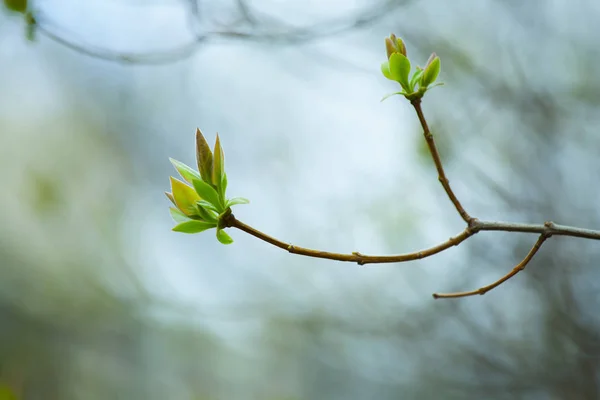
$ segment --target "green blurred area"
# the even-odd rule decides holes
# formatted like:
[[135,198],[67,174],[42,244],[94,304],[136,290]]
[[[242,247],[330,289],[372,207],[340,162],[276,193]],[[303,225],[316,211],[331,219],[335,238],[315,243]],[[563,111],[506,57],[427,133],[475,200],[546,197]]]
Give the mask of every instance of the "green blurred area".
[[[392,142],[415,156],[380,172],[395,181],[387,187],[360,185],[330,196],[313,189],[338,183],[324,182],[302,189],[322,177],[302,174],[315,165],[324,173],[352,152],[339,143],[339,159],[320,160],[317,152],[328,145],[324,128],[319,146],[303,147],[302,129],[328,122],[307,117],[318,112],[321,93],[315,88],[313,109],[265,87],[265,99],[245,86],[251,73],[234,76],[227,69],[200,70],[193,60],[158,69],[106,64],[45,41],[27,47],[14,14],[0,19],[0,164],[0,400],[17,399],[414,399],[549,399],[600,399],[599,245],[581,240],[552,238],[522,274],[485,296],[447,302],[430,300],[431,291],[471,290],[506,274],[526,253],[536,238],[523,235],[480,235],[435,259],[409,264],[365,268],[303,259],[271,249],[238,233],[232,250],[225,250],[212,238],[172,234],[163,191],[168,188],[169,156],[183,155],[193,162],[193,124],[226,130],[225,150],[231,190],[253,190],[258,197],[242,214],[253,222],[317,247],[347,248],[355,240],[387,254],[427,247],[462,229],[439,185],[416,120],[390,115],[389,120],[405,132]],[[592,229],[600,224],[597,204],[600,138],[597,132],[600,79],[593,73],[600,54],[596,46],[598,9],[583,1],[575,15],[566,1],[549,10],[541,3],[485,1],[481,9],[438,2],[400,7],[397,21],[354,32],[364,38],[355,47],[384,56],[383,38],[390,29],[406,37],[411,52],[422,59],[434,48],[442,60],[442,79],[447,85],[428,93],[423,105],[454,188],[468,210],[478,217],[539,223],[547,219]],[[209,53],[213,64],[231,65],[232,51],[215,43],[220,52]],[[190,287],[212,298],[190,305],[178,295]],[[310,86],[310,81],[284,81],[281,73],[269,85],[294,84],[298,91]],[[27,2],[4,0],[7,9],[23,12]],[[310,73],[335,75],[336,69],[324,64]],[[210,81],[223,78],[231,86],[214,89]],[[366,144],[354,147],[377,158]],[[292,102],[280,120],[277,114],[285,103]],[[358,109],[335,115],[349,119]],[[238,100],[246,109],[226,108]],[[307,209],[319,202],[322,214]],[[293,206],[276,208],[291,197]],[[218,95],[235,98],[229,104]],[[379,86],[376,73],[368,78]],[[269,211],[272,220],[260,220]]]

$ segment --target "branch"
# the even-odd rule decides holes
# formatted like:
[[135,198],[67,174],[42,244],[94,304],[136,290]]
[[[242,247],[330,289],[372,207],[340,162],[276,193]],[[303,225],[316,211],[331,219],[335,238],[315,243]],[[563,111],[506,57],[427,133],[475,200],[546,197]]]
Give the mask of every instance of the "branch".
[[[326,37],[343,34],[354,29],[364,28],[390,15],[392,11],[408,4],[412,0],[386,0],[381,2],[376,6],[370,6],[357,12],[353,16],[333,19],[320,23],[304,27],[295,27],[289,24],[266,18],[259,19],[250,9],[248,3],[242,0],[236,0],[236,8],[242,19],[255,29],[245,30],[237,28],[238,23],[229,24],[222,29],[211,31],[207,30],[201,34],[195,34],[188,42],[173,46],[167,50],[146,52],[120,52],[98,46],[92,45],[68,38],[63,34],[59,33],[60,29],[48,18],[42,13],[36,10],[27,12],[31,19],[30,24],[33,29],[53,41],[78,53],[94,58],[112,62],[132,64],[157,65],[167,64],[187,59],[194,55],[199,48],[210,40],[221,38],[260,42],[269,42],[283,44],[301,44]],[[200,21],[199,7],[195,0],[190,0],[189,9],[191,24],[197,25]],[[257,29],[270,25],[278,25],[278,29]]]
[[[467,228],[457,235],[437,245],[427,249],[410,253],[386,256],[366,255],[358,252],[346,253],[338,253],[302,247],[287,243],[266,234],[242,222],[230,214],[224,218],[224,226],[236,228],[270,244],[294,254],[310,257],[327,259],[346,262],[355,262],[360,265],[375,263],[397,263],[411,261],[428,257],[434,255],[451,247],[456,246],[480,231],[497,231],[531,233],[538,233],[545,239],[557,235],[600,240],[600,231],[579,228],[556,224],[548,221],[544,224],[527,224],[493,221],[481,221],[474,218]],[[535,251],[527,257],[535,255]]]
[[[178,209],[171,208],[172,217],[179,223],[173,230],[188,233],[196,233],[217,227],[217,238],[223,245],[234,242],[223,230],[223,228],[236,228],[272,245],[291,253],[309,257],[347,262],[355,262],[360,265],[375,263],[395,263],[411,261],[432,256],[459,244],[481,231],[497,231],[531,233],[539,234],[539,238],[524,259],[507,274],[495,282],[472,291],[449,293],[434,293],[433,298],[458,298],[484,294],[510,279],[524,269],[548,238],[555,235],[600,240],[600,231],[556,224],[550,221],[540,224],[531,224],[494,221],[482,221],[469,215],[454,193],[447,178],[432,134],[429,128],[421,107],[421,98],[437,78],[440,68],[440,59],[433,53],[424,68],[419,68],[410,78],[410,63],[406,57],[406,48],[402,40],[391,34],[386,40],[387,61],[382,64],[381,69],[385,78],[398,82],[403,90],[384,97],[384,99],[392,95],[402,95],[409,100],[415,110],[422,128],[424,137],[438,173],[438,179],[451,202],[467,226],[457,235],[433,247],[415,252],[396,255],[366,255],[358,252],[346,253],[338,253],[301,247],[283,242],[256,229],[236,219],[229,205],[242,204],[249,202],[242,198],[224,201],[226,183],[218,134],[215,146],[215,155],[213,159],[204,138],[198,129],[196,137],[198,163],[201,176],[189,167],[171,160],[184,179],[194,184],[194,189],[171,177],[173,193],[165,193]],[[195,177],[205,176],[205,163],[201,162],[206,152],[210,157],[209,162],[214,168],[210,185],[205,181],[203,187]],[[213,215],[209,212],[204,203],[208,204],[217,214]],[[209,201],[212,196],[216,201]]]
[[232,213],[228,215],[223,219],[224,227],[234,227],[270,244],[294,254],[310,257],[349,262],[355,262],[360,265],[372,263],[396,263],[410,261],[424,258],[434,255],[451,247],[456,246],[475,234],[482,231],[497,231],[531,233],[540,234],[539,238],[525,258],[508,273],[500,279],[488,285],[472,291],[451,293],[434,293],[433,298],[458,298],[484,294],[500,285],[522,271],[535,255],[545,240],[554,235],[600,240],[600,231],[555,224],[550,221],[540,224],[530,224],[493,221],[482,221],[469,215],[465,210],[451,188],[447,178],[434,140],[422,111],[420,99],[410,100],[416,112],[424,132],[424,136],[431,154],[438,173],[438,179],[455,208],[467,226],[461,233],[438,245],[421,251],[405,254],[385,256],[365,255],[358,252],[353,252],[349,254],[324,251],[301,247],[285,243],[262,232],[236,219]]
[[438,173],[438,179],[453,204],[463,220],[468,224],[469,224],[472,218],[465,210],[456,196],[453,192],[450,186],[449,181],[445,174],[437,148],[435,144],[433,136],[430,131],[427,123],[421,108],[421,98],[410,101],[416,112],[422,127],[424,136]]
[[355,262],[359,265],[382,263],[394,263],[410,261],[421,259],[428,257],[443,251],[451,247],[456,246],[477,232],[468,227],[460,233],[444,242],[430,248],[415,252],[403,254],[384,256],[366,255],[358,252],[346,253],[337,253],[313,249],[292,245],[272,237],[236,219],[234,215],[232,214],[223,218],[224,227],[232,227],[243,231],[274,246],[292,253],[309,257],[327,259],[346,262]]
[[467,297],[477,295],[483,295],[506,281],[525,269],[526,266],[531,260],[540,248],[545,240],[551,236],[543,233],[538,239],[524,259],[518,264],[507,274],[493,283],[473,291],[449,293],[434,293],[433,295],[434,299],[447,298],[456,298]]

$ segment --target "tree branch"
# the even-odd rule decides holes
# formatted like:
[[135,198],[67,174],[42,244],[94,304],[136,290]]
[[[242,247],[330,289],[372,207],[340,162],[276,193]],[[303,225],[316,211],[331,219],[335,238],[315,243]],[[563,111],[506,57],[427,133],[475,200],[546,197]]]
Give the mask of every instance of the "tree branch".
[[483,295],[511,278],[526,268],[525,267],[531,260],[540,248],[545,240],[551,236],[548,234],[541,234],[538,239],[524,259],[518,264],[507,274],[498,280],[488,285],[472,291],[449,293],[434,293],[433,295],[434,299],[447,298],[456,298],[467,297],[477,295]]
[[497,231],[531,233],[541,234],[538,239],[524,259],[507,274],[498,280],[488,285],[472,291],[449,293],[434,293],[433,298],[458,298],[484,294],[500,285],[522,271],[535,255],[546,239],[554,235],[600,240],[600,231],[555,224],[550,221],[540,224],[530,224],[493,221],[482,221],[469,215],[463,207],[451,188],[447,178],[432,134],[422,111],[420,98],[411,101],[423,129],[424,136],[438,173],[438,179],[455,208],[467,226],[462,232],[446,241],[428,249],[406,254],[384,256],[366,255],[356,252],[349,254],[331,252],[300,247],[285,243],[251,227],[236,219],[232,213],[223,217],[224,227],[234,227],[268,243],[292,253],[310,257],[327,259],[348,262],[355,262],[360,265],[372,263],[396,263],[410,261],[425,258],[431,256],[461,243],[470,237],[481,231]]
[[[493,221],[481,221],[474,218],[467,228],[457,235],[437,245],[427,249],[415,252],[388,256],[365,255],[358,252],[346,253],[338,253],[302,247],[287,243],[266,234],[238,220],[231,214],[224,218],[224,226],[236,228],[270,244],[294,254],[310,257],[327,259],[346,262],[355,262],[360,265],[375,263],[397,263],[411,261],[428,257],[434,255],[451,247],[456,246],[480,231],[497,231],[531,233],[539,233],[545,239],[555,235],[568,236],[596,240],[600,240],[600,231],[560,225],[550,222],[543,224],[527,224]],[[536,250],[527,257],[531,257],[535,254]]]
[[[253,29],[245,30],[238,27],[239,21],[227,25],[220,29],[213,30],[207,29],[201,34],[196,34],[188,41],[165,50],[146,52],[120,52],[74,40],[61,33],[59,27],[42,13],[36,10],[30,12],[32,28],[37,32],[51,40],[71,50],[86,56],[111,62],[131,64],[158,65],[167,64],[187,59],[194,55],[200,47],[211,40],[222,38],[232,40],[239,40],[285,44],[300,44],[327,37],[342,34],[351,30],[364,28],[390,15],[394,10],[409,4],[411,0],[383,0],[375,6],[370,6],[348,17],[332,19],[324,22],[303,27],[296,27],[290,24],[264,17],[260,18],[251,11],[246,1],[236,0],[237,11],[243,21],[247,22]],[[198,25],[200,21],[199,7],[196,1],[190,0],[189,11],[193,25]]]
[[236,219],[234,215],[231,214],[223,218],[224,226],[236,228],[270,244],[294,254],[317,258],[327,259],[346,262],[355,262],[359,265],[381,263],[394,263],[403,262],[421,259],[428,257],[443,251],[451,247],[456,246],[471,236],[476,232],[468,227],[460,233],[444,242],[430,248],[415,252],[403,254],[384,256],[366,255],[358,252],[346,253],[338,253],[319,250],[302,247],[286,243],[270,236]]
[[435,144],[434,140],[422,111],[421,104],[421,99],[419,98],[411,101],[419,119],[421,125],[423,129],[423,133],[431,155],[438,173],[438,179],[453,204],[463,220],[468,224],[469,224],[472,218],[465,210],[456,196],[453,192],[450,186],[449,181],[445,174],[441,160]]

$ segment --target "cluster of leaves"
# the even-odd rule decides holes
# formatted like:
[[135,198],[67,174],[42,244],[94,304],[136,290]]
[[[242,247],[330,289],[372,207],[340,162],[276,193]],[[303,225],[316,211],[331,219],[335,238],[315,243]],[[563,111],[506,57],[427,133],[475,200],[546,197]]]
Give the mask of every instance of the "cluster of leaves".
[[434,53],[431,54],[424,68],[417,66],[415,72],[410,77],[411,67],[411,63],[407,57],[407,53],[405,45],[401,38],[397,38],[393,33],[385,40],[388,60],[381,65],[381,71],[386,78],[397,82],[402,86],[402,91],[393,93],[384,97],[382,101],[391,96],[396,95],[403,95],[409,100],[413,100],[420,99],[426,91],[443,83],[441,83],[431,86],[436,80],[439,74],[441,65],[439,57]]
[[165,192],[175,207],[170,208],[171,216],[177,224],[172,230],[185,233],[197,233],[216,228],[217,239],[224,244],[229,244],[233,242],[232,238],[224,231],[224,217],[231,213],[230,207],[237,204],[246,204],[250,202],[246,199],[238,197],[230,199],[226,199],[227,177],[224,167],[224,155],[218,133],[212,153],[206,140],[198,128],[196,135],[196,147],[198,171],[174,159],[169,159],[185,182],[171,177],[171,192]]

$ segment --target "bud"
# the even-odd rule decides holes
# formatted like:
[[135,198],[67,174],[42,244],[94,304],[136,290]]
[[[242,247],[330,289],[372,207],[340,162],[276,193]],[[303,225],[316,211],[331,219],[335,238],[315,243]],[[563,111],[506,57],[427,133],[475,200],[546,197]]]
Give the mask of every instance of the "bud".
[[385,39],[387,57],[389,61],[389,59],[393,53],[400,53],[406,57],[407,51],[406,53],[406,48],[402,39],[398,38],[392,33],[390,36]]
[[213,156],[210,148],[208,144],[201,131],[197,128],[196,137],[196,143],[197,153],[196,151],[198,169],[200,174],[203,181],[210,183],[212,176],[213,160]]
[[421,76],[420,87],[425,88],[434,83],[438,76],[440,71],[441,66],[439,57],[434,53],[432,53],[427,62],[424,68],[424,70]]

